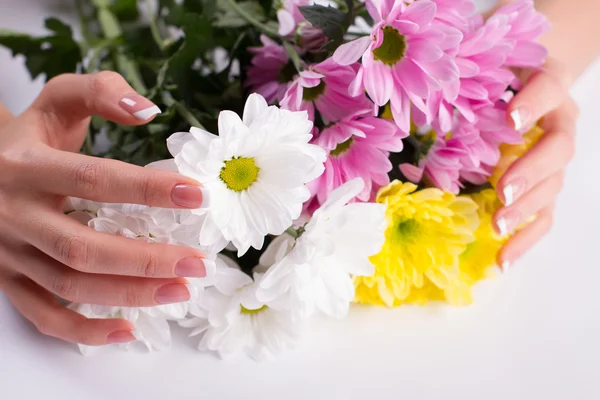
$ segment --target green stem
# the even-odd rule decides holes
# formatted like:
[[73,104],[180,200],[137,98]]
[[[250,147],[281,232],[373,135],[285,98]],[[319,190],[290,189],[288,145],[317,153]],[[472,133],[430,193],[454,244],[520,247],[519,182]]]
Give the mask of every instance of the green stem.
[[291,236],[293,237],[291,238],[297,239],[299,236],[298,232],[295,228],[291,227],[289,227],[285,232]]
[[191,111],[186,108],[184,104],[173,99],[173,97],[167,92],[163,92],[162,99],[164,104],[170,107],[174,107],[181,117],[183,118],[192,126],[205,130],[204,126],[200,122],[193,114]]
[[274,38],[279,38],[278,32],[272,29],[259,21],[253,16],[248,13],[237,4],[236,0],[225,0],[236,13],[247,22],[255,27],[260,31],[265,34]]
[[[144,95],[146,94],[147,90],[136,63],[123,53],[120,49],[116,48],[113,52],[116,66],[120,73],[130,82],[132,86],[139,94]],[[103,2],[96,1],[96,5],[98,8],[98,20],[105,37],[112,40],[119,38],[122,34],[122,30],[116,17]]]
[[296,50],[292,44],[286,41],[284,41],[283,45],[294,66],[298,72],[302,71],[302,61],[299,55]]
[[[163,51],[165,47],[165,44],[162,38],[157,22],[156,17],[155,15],[151,15],[150,22],[150,27],[153,38],[160,50]],[[148,6],[149,12],[151,14],[152,10],[151,2],[148,2]]]

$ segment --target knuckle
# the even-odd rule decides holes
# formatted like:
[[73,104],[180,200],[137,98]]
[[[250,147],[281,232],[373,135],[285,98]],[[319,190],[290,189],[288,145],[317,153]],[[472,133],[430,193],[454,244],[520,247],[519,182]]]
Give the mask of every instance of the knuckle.
[[132,285],[128,285],[125,291],[125,306],[134,307],[138,307],[142,306],[142,298],[138,292],[136,286]]
[[150,252],[145,254],[143,261],[143,268],[142,275],[146,277],[157,277],[159,272],[158,263],[157,257]]
[[53,293],[63,299],[73,302],[79,302],[79,286],[76,282],[75,278],[70,274],[66,273],[64,274],[58,275],[53,278],[51,290]]
[[154,205],[159,204],[161,198],[161,194],[157,186],[156,180],[152,178],[148,175],[141,175],[138,179],[137,184],[141,198],[144,204],[149,205]]
[[89,88],[92,95],[98,95],[106,93],[115,83],[119,83],[124,79],[119,73],[112,71],[105,70],[107,71],[102,71],[89,75]]
[[75,167],[74,176],[75,185],[82,191],[87,194],[92,194],[97,193],[102,190],[100,186],[102,182],[102,174],[101,167],[96,164],[89,164],[81,164]]
[[54,246],[55,251],[58,256],[60,261],[73,268],[81,271],[85,271],[89,270],[88,259],[88,245],[86,241],[76,235],[67,233],[62,233],[56,240]]

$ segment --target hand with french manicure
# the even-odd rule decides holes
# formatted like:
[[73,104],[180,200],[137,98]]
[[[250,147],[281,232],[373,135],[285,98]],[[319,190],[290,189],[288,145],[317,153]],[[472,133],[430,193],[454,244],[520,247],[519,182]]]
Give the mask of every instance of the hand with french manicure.
[[106,71],[91,75],[61,75],[49,81],[40,95],[24,113],[14,118],[6,112],[0,112],[0,288],[17,309],[43,333],[71,342],[89,345],[100,345],[133,341],[133,324],[123,319],[88,319],[62,306],[54,295],[73,302],[118,306],[150,306],[187,301],[190,297],[185,277],[204,277],[203,253],[191,248],[164,244],[153,244],[98,232],[64,215],[63,208],[67,195],[101,202],[130,203],[169,208],[200,208],[203,202],[203,189],[198,182],[174,173],[130,165],[122,162],[77,154],[85,139],[91,115],[97,115],[120,124],[131,125],[145,124],[161,111],[154,104],[134,91],[119,74]]
[[510,234],[523,224],[529,222],[525,227],[516,231],[499,254],[499,263],[505,270],[545,235],[551,227],[556,197],[563,186],[564,170],[574,154],[576,123],[579,111],[577,106],[568,93],[570,81],[565,69],[558,61],[550,59],[543,70],[528,73],[524,80],[524,87],[513,99],[509,105],[507,117],[514,128],[519,131],[526,130],[541,119],[541,126],[544,130],[544,135],[524,156],[516,161],[506,172],[497,185],[498,194],[504,205],[496,214],[494,219],[498,232],[502,235]]

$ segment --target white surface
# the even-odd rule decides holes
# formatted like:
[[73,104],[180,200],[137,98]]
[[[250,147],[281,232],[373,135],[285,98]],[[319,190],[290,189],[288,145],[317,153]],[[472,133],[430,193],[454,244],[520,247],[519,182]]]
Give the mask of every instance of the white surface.
[[[600,264],[597,250],[600,219],[598,172],[600,81],[600,62],[578,84],[573,92],[582,108],[576,158],[568,170],[565,189],[560,199],[553,231],[506,275],[479,286],[475,306],[463,309],[439,308],[354,309],[348,319],[317,321],[307,342],[302,348],[270,362],[260,364],[244,359],[222,362],[212,356],[196,353],[182,331],[176,330],[175,345],[170,352],[159,354],[122,353],[110,351],[91,358],[83,358],[75,347],[39,335],[0,294],[0,400],[83,399],[87,400],[126,399],[377,399],[464,399],[468,400],[545,399],[600,399],[600,347],[597,342],[600,337]],[[9,61],[5,51],[0,49],[0,99],[15,112],[21,112],[41,88],[39,83],[30,85],[19,61]],[[0,26],[39,31],[43,15],[52,12],[50,2],[12,8],[8,17],[6,4],[15,5],[25,1],[0,0]]]

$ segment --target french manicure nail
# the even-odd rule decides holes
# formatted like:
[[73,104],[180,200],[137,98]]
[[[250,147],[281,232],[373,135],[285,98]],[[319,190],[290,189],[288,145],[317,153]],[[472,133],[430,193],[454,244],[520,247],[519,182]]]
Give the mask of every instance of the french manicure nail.
[[526,187],[526,183],[524,178],[519,177],[511,181],[505,186],[503,190],[504,200],[504,205],[509,206],[515,202],[524,192]]
[[119,331],[117,331],[113,332],[107,336],[107,344],[128,343],[136,340],[136,338],[131,331],[123,330]]
[[516,229],[519,224],[521,220],[519,212],[507,212],[497,219],[496,223],[499,234],[504,237],[511,233]]
[[127,112],[132,115],[137,119],[145,121],[156,115],[161,113],[161,109],[149,100],[142,96],[136,93],[132,93],[126,95],[121,99],[119,103],[122,108]]
[[514,129],[517,131],[521,131],[524,127],[528,125],[529,121],[530,114],[528,108],[522,107],[511,111],[510,116],[514,125]]
[[175,275],[182,277],[206,277],[206,269],[204,263],[202,259],[197,257],[188,257],[182,259],[176,264],[175,269]]
[[161,286],[156,291],[154,295],[155,301],[160,304],[167,304],[185,302],[189,300],[191,296],[186,284],[175,283]]
[[210,204],[210,196],[208,191],[206,188],[197,186],[181,184],[174,187],[171,193],[172,201],[177,205],[181,207],[193,209],[204,208],[208,208]]
[[501,266],[502,272],[507,272],[511,265],[510,261],[506,260],[504,261],[503,261]]

